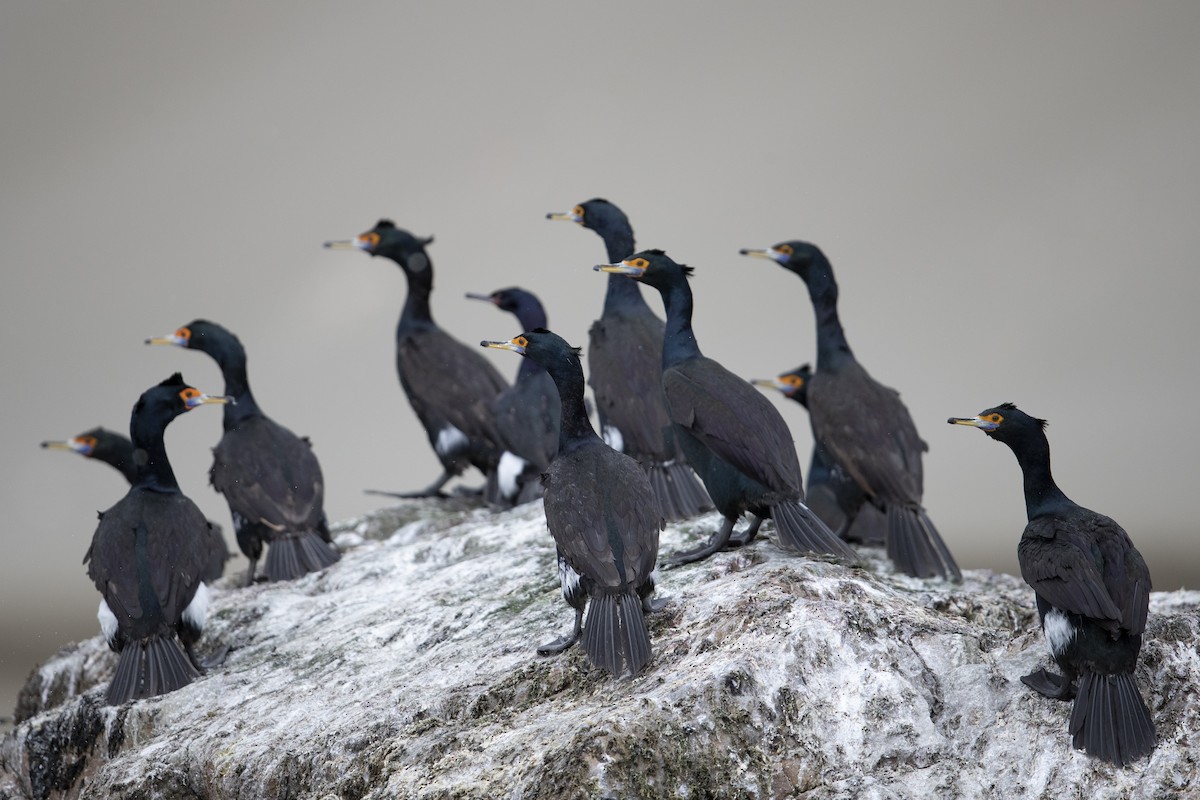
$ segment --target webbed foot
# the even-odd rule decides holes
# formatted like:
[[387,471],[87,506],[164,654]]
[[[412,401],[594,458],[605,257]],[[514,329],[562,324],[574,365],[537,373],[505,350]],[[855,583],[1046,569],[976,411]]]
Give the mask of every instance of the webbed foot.
[[1041,669],[1021,677],[1021,681],[1026,685],[1046,697],[1058,700],[1072,700],[1075,695],[1075,690],[1071,681],[1064,677]]

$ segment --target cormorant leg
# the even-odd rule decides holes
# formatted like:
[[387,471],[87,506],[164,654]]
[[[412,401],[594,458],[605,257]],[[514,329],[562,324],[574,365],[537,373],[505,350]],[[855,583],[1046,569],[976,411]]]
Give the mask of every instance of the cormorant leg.
[[255,574],[257,562],[257,558],[252,558],[249,563],[249,567],[246,574],[246,578],[244,583],[244,587],[249,587],[253,585],[255,580]]
[[679,552],[665,559],[661,563],[664,568],[670,568],[704,559],[723,549],[729,540],[736,519],[726,518],[720,529],[705,545],[691,550]]
[[725,548],[726,550],[739,548],[749,544],[755,539],[762,524],[763,518],[754,514],[752,520],[746,530],[739,534],[731,536]]
[[1075,694],[1073,683],[1069,678],[1051,673],[1042,669],[1021,677],[1022,682],[1039,693],[1049,698],[1059,700],[1070,700],[1074,698]]
[[537,654],[545,656],[561,654],[577,642],[581,635],[583,615],[583,608],[576,608],[576,616],[572,633],[568,636],[540,646],[537,649]]
[[648,596],[642,598],[642,603],[643,611],[647,613],[653,613],[661,611],[669,604],[669,600],[665,598],[654,599]]
[[230,650],[228,645],[224,646],[207,659],[201,659],[195,651],[192,643],[188,641],[183,641],[185,651],[194,668],[201,674],[206,674],[208,669],[221,666],[224,662]]
[[425,488],[414,492],[394,492],[378,490],[364,490],[365,494],[377,495],[405,499],[411,499],[431,497],[444,498],[448,496],[440,490],[454,475],[450,471],[444,471],[438,478]]

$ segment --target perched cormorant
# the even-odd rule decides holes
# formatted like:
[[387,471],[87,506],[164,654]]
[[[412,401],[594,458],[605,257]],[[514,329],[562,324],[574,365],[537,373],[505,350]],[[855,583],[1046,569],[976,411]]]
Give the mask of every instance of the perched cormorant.
[[703,559],[729,545],[736,520],[747,511],[755,517],[744,534],[731,539],[736,544],[746,544],[754,538],[764,518],[774,518],[781,547],[799,551],[831,553],[853,561],[856,554],[804,504],[801,472],[789,429],[776,408],[749,384],[701,353],[692,330],[693,297],[687,278],[693,269],[676,263],[661,250],[644,250],[616,264],[596,265],[595,269],[637,279],[660,291],[667,317],[661,367],[663,390],[675,435],[725,521],[722,527],[705,546],[673,556],[666,562],[672,565]]
[[[923,487],[922,453],[927,449],[898,393],[874,380],[852,354],[837,313],[838,289],[830,263],[821,250],[809,242],[789,241],[765,250],[742,249],[741,254],[773,260],[802,278],[808,289],[817,321],[817,368],[808,385],[808,405],[814,437],[838,465],[858,483],[866,500],[876,505],[887,517],[887,552],[895,567],[915,577],[943,576],[958,583],[962,573],[921,504]],[[862,502],[842,507],[848,529],[860,511]]]
[[[669,522],[693,517],[714,507],[672,435],[661,387],[661,355],[665,324],[650,309],[636,283],[612,274],[608,281],[602,313],[589,329],[589,383],[595,396],[601,429],[606,442],[637,460],[647,469],[664,515]],[[549,213],[546,218],[571,221],[595,231],[604,241],[609,261],[614,263],[634,252],[634,235],[627,217],[617,206],[599,197],[575,206],[570,213]]]
[[[108,464],[121,473],[131,485],[136,479],[135,452],[132,442],[123,435],[101,427],[97,427],[65,441],[42,441],[42,448],[69,450],[88,458]],[[201,579],[208,583],[223,577],[225,562],[231,557],[220,526],[208,519],[209,528],[203,535],[209,556]]]
[[385,256],[400,265],[407,279],[408,291],[396,332],[396,364],[400,382],[444,470],[427,488],[412,493],[382,493],[402,497],[440,496],[443,485],[472,465],[484,473],[487,480],[486,499],[496,500],[496,470],[504,447],[492,409],[493,401],[509,386],[496,369],[478,353],[448,335],[432,319],[429,301],[433,283],[433,267],[425,248],[434,238],[420,238],[382,218],[375,227],[350,241],[325,241],[326,248],[361,250],[373,256]]
[[[497,468],[498,487],[501,497],[510,504],[529,502],[542,496],[541,476],[557,453],[559,434],[560,404],[557,389],[547,371],[532,359],[522,359],[514,384],[499,394],[493,404],[497,427],[505,446]],[[542,305],[535,295],[524,289],[513,287],[494,291],[488,295],[467,293],[466,298],[486,301],[516,316],[523,331],[547,327],[547,318]]]
[[[558,548],[558,560],[564,598],[577,612],[571,635],[538,648],[542,655],[561,653],[580,639],[591,662],[614,675],[638,673],[651,658],[651,646],[643,615],[650,608],[662,516],[646,473],[634,459],[611,448],[595,433],[584,408],[584,379],[578,351],[552,332],[539,328],[506,341],[482,341],[481,346],[512,350],[536,362],[550,374],[557,388],[561,405],[561,421],[558,451],[543,478],[546,522]],[[586,621],[583,616],[585,603],[589,606]]]
[[130,426],[131,439],[138,453],[134,480],[126,496],[102,514],[84,561],[88,566],[88,574],[102,595],[97,616],[109,646],[120,654],[105,700],[112,705],[169,692],[188,684],[207,667],[192,649],[201,636],[207,612],[208,590],[201,576],[209,556],[206,541],[208,522],[193,502],[182,493],[169,463],[163,439],[165,428],[175,417],[203,403],[227,403],[227,398],[211,397],[185,384],[178,373],[142,394],[133,409]]
[[1108,517],[1077,505],[1065,496],[1051,476],[1049,443],[1044,430],[1045,420],[1033,418],[1008,402],[969,418],[949,418],[948,423],[978,427],[990,437],[1009,446],[1022,469],[1028,521],[1017,548],[1022,577],[1034,589],[1040,619],[1052,656],[1065,675],[1059,676],[1041,669],[1021,678],[1024,683],[1050,699],[1075,700],[1069,726],[1075,748],[1123,767],[1155,749],[1155,727],[1133,677],[1146,623],[1151,579],[1145,562],[1123,528]]
[[[886,542],[886,518],[871,503],[865,503],[865,495],[859,486],[828,454],[814,435],[814,445],[806,482],[806,504],[833,530],[838,531],[846,541],[880,544]],[[756,385],[775,389],[807,409],[807,384],[812,375],[811,365],[805,364],[773,379],[762,379],[751,381]],[[852,529],[845,528],[846,517],[842,507],[860,507]]]
[[209,483],[228,501],[239,547],[250,561],[245,584],[251,586],[264,543],[269,544],[265,569],[269,581],[290,580],[338,562],[340,555],[332,544],[323,507],[324,486],[321,469],[307,437],[299,437],[264,414],[256,402],[248,382],[246,351],[236,336],[218,324],[198,319],[169,336],[148,339],[147,344],[169,344],[206,353],[217,362],[225,382],[225,392],[234,401],[225,407],[222,437],[215,448]]

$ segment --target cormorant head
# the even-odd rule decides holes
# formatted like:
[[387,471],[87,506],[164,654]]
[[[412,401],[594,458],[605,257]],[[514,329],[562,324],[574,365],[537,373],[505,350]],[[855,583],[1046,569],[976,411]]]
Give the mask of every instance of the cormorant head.
[[569,213],[547,213],[547,219],[573,221],[602,235],[608,231],[618,231],[627,232],[632,235],[631,227],[627,217],[620,208],[603,198],[594,198],[575,206]]
[[807,282],[815,269],[822,268],[827,272],[829,263],[823,252],[813,243],[797,240],[778,243],[767,250],[743,248],[738,252],[742,255],[767,259],[775,261],[786,269],[795,273]]
[[638,252],[616,264],[595,265],[594,270],[611,273],[622,274],[640,281],[660,290],[682,282],[686,285],[686,279],[694,272],[693,268],[676,262],[659,249],[652,249]]
[[556,364],[568,363],[572,362],[578,366],[582,348],[571,346],[560,336],[544,328],[537,328],[506,341],[481,341],[481,346],[489,348],[510,350],[526,357],[549,369]]
[[983,411],[975,417],[965,418],[949,418],[947,423],[976,427],[982,430],[991,438],[1011,445],[1033,436],[1044,438],[1044,429],[1047,424],[1046,420],[1033,417],[1020,410],[1013,403],[1004,403]]
[[[518,316],[533,313],[541,314],[544,320],[544,313],[541,303],[533,293],[517,287],[500,289],[488,294],[466,293],[467,298],[490,302],[503,310]],[[544,322],[529,327],[544,327]]]
[[230,402],[228,397],[208,395],[185,383],[180,373],[175,373],[159,384],[147,390],[140,396],[133,409],[133,415],[135,419],[141,416],[149,416],[168,421],[194,408],[204,404],[224,404]]
[[231,331],[216,323],[202,319],[197,319],[166,336],[150,338],[144,341],[152,345],[172,345],[204,352],[220,362],[222,358],[231,355],[237,355],[244,359],[245,351],[239,339]]
[[331,249],[342,249],[361,250],[373,256],[384,256],[396,262],[409,274],[421,274],[430,268],[429,259],[424,246],[434,241],[434,237],[418,237],[406,230],[399,228],[389,219],[380,219],[372,229],[361,234],[353,240],[325,241],[324,246]]
[[102,450],[105,443],[118,435],[101,427],[97,427],[64,441],[44,441],[40,443],[42,448],[67,450],[75,452],[86,457],[92,457]]
[[807,388],[808,382],[811,377],[811,366],[806,363],[795,369],[781,374],[773,379],[758,379],[751,381],[756,386],[773,388],[781,392],[788,397],[807,407]]

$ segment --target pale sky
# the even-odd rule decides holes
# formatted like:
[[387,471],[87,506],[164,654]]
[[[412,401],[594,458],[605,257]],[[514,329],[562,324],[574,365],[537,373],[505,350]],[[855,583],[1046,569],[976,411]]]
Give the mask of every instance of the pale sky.
[[[927,442],[925,504],[963,568],[1012,570],[1024,516],[1019,470],[1007,448],[944,421],[1008,400],[1048,420],[1056,477],[1068,496],[1121,522],[1147,557],[1157,589],[1198,586],[1193,485],[1200,468],[1200,433],[1189,423],[1196,379],[1200,242],[1200,7],[1194,3],[761,3],[217,4],[4,4],[0,9],[0,228],[4,250],[1,503],[7,515],[0,575],[0,671],[21,676],[66,641],[95,634],[97,594],[80,563],[100,511],[123,496],[125,483],[109,468],[37,446],[100,424],[124,431],[136,396],[177,369],[201,390],[221,392],[220,372],[206,355],[141,344],[201,316],[225,324],[246,344],[255,397],[275,420],[312,439],[326,476],[328,516],[341,520],[388,503],[361,490],[423,487],[439,468],[395,377],[393,332],[406,287],[394,263],[320,248],[323,240],[355,236],[384,215],[419,235],[434,235],[434,318],[465,343],[516,335],[515,320],[462,296],[518,284],[540,294],[553,329],[578,345],[601,308],[603,244],[593,233],[543,217],[601,195],[628,212],[640,247],[658,247],[695,268],[696,332],[703,352],[745,378],[768,377],[814,357],[814,322],[802,282],[770,263],[738,257],[737,250],[800,237],[818,243],[831,258],[841,287],[841,316],[858,358],[877,379],[900,390]],[[167,443],[180,485],[233,539],[225,502],[206,485],[211,448],[220,436],[220,411],[204,407],[172,423]],[[801,408],[777,398],[807,467],[810,438]],[[505,376],[516,374],[513,354],[488,352]]]

